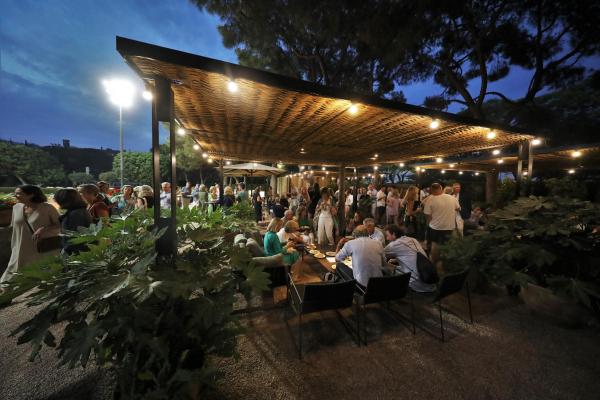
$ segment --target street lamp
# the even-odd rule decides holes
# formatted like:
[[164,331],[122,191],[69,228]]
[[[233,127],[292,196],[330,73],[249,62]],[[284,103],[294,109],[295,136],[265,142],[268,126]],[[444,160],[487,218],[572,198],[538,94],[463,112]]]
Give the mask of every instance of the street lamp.
[[128,81],[121,79],[112,79],[110,80],[103,80],[103,84],[111,102],[119,107],[119,120],[120,142],[120,186],[122,191],[124,183],[124,173],[123,138],[122,109],[132,106],[134,94],[134,86]]

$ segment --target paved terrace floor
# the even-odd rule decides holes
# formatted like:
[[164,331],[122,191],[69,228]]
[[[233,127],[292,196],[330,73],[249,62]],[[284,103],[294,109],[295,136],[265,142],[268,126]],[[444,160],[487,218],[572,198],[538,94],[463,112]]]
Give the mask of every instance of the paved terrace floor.
[[[539,316],[531,314],[527,307],[500,292],[490,295],[473,294],[475,325],[468,324],[453,316],[447,316],[447,343],[442,343],[425,330],[440,335],[436,309],[425,307],[418,308],[419,328],[415,337],[405,325],[394,320],[385,310],[373,306],[368,315],[373,327],[369,333],[369,346],[358,348],[333,313],[326,312],[305,318],[305,353],[303,361],[299,361],[287,327],[283,322],[284,310],[263,311],[245,315],[241,321],[250,329],[247,334],[239,337],[240,360],[214,359],[224,375],[216,390],[207,397],[213,399],[522,399],[597,399],[600,392],[600,330],[596,328],[571,329],[558,326]],[[40,361],[33,363],[26,361],[30,350],[25,346],[16,347],[16,338],[7,338],[8,332],[33,313],[21,303],[0,310],[0,335],[2,355],[0,359],[0,397],[5,400],[28,399],[111,399],[112,378],[107,374],[92,368],[71,370],[57,367],[57,359],[51,351],[44,350]],[[458,295],[449,300],[449,307],[460,313],[466,312],[465,299]]]

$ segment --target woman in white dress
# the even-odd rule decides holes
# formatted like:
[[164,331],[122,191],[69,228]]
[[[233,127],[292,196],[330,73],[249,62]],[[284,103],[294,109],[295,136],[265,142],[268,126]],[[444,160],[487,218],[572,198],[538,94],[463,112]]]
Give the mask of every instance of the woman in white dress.
[[58,211],[48,203],[46,197],[38,186],[30,185],[22,185],[15,189],[15,196],[18,203],[13,206],[12,219],[11,257],[7,268],[0,279],[0,284],[8,283],[12,278],[14,274],[24,267],[47,256],[59,254],[59,250],[38,253],[35,240],[59,235],[60,228]]
[[335,212],[335,208],[329,192],[327,188],[323,188],[321,192],[321,197],[316,208],[316,214],[319,215],[317,224],[318,228],[317,232],[318,234],[318,245],[325,245],[326,240],[329,246],[335,246],[333,233],[334,225],[333,215]]

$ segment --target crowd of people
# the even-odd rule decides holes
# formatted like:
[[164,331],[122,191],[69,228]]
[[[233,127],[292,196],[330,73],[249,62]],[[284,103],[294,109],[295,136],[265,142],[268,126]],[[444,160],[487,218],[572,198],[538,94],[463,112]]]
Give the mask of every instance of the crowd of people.
[[[294,254],[297,244],[317,244],[322,248],[335,249],[339,275],[348,279],[352,278],[365,287],[369,278],[384,274],[390,258],[397,265],[395,270],[411,273],[410,287],[416,292],[432,292],[436,285],[422,281],[417,269],[417,256],[419,252],[436,265],[439,260],[439,246],[447,242],[452,235],[464,235],[464,228],[481,229],[484,218],[481,209],[477,207],[472,210],[470,197],[463,192],[460,182],[445,188],[437,182],[423,190],[413,185],[405,189],[402,196],[397,188],[371,185],[358,188],[355,205],[353,187],[341,193],[327,188],[322,188],[316,183],[309,188],[303,187],[298,191],[294,189],[282,196],[272,196],[270,189],[264,197],[257,191],[253,194],[252,201],[255,207],[257,221],[270,219],[264,241],[265,252],[269,255],[283,254],[286,265],[294,266],[299,260]],[[341,232],[338,218],[340,209],[344,213],[346,224]],[[352,269],[340,262],[352,256]]]
[[[480,208],[471,209],[470,199],[462,193],[460,183],[444,188],[436,183],[425,191],[410,185],[401,196],[398,188],[372,185],[358,188],[355,199],[354,187],[342,193],[314,184],[310,187],[292,188],[288,194],[276,195],[270,186],[264,192],[261,186],[248,194],[244,183],[237,184],[235,190],[230,186],[224,186],[222,196],[219,184],[208,187],[202,184],[195,185],[190,181],[173,196],[170,183],[162,182],[158,207],[170,210],[172,198],[176,199],[178,207],[199,207],[212,213],[219,206],[225,210],[237,203],[251,204],[255,211],[256,221],[268,224],[263,246],[268,255],[282,253],[290,266],[298,260],[294,245],[302,243],[315,243],[335,250],[340,257],[377,249],[377,254],[355,257],[357,281],[364,283],[364,277],[375,276],[368,273],[362,274],[360,265],[379,265],[372,261],[392,257],[400,261],[404,271],[412,271],[416,266],[407,260],[418,252],[428,254],[434,262],[438,260],[438,245],[447,241],[452,234],[462,234],[464,227],[479,228],[485,218]],[[75,188],[59,189],[54,195],[54,201],[62,213],[49,203],[42,190],[35,185],[23,185],[16,188],[15,195],[18,202],[13,208],[12,227],[11,256],[8,267],[0,279],[0,283],[5,283],[22,267],[50,254],[56,254],[61,251],[70,254],[83,250],[81,246],[70,244],[65,233],[88,227],[115,214],[127,213],[137,209],[149,209],[155,207],[153,188],[147,185],[134,186],[126,185],[117,193],[111,196],[109,185],[101,181],[96,184],[85,184]],[[38,252],[39,242],[59,236],[61,241],[55,247],[45,248],[43,253]],[[344,213],[346,224],[342,230],[339,219],[339,212]],[[422,289],[426,287],[415,282]]]

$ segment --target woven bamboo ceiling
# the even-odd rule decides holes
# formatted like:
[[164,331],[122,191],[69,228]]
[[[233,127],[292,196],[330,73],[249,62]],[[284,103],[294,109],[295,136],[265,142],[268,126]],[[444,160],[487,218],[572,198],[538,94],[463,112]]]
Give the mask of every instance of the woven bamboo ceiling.
[[[587,145],[568,147],[535,149],[533,153],[534,154],[533,171],[542,170],[546,171],[557,170],[566,170],[583,168],[588,169],[600,169],[600,144],[594,144],[592,145]],[[415,166],[426,169],[472,171],[488,171],[495,170],[503,172],[516,171],[518,158],[516,154],[511,153],[509,154],[500,154],[496,156],[486,155],[479,157],[466,158],[462,159],[447,159],[440,163],[435,162],[417,163]],[[527,170],[527,159],[523,164],[523,169]],[[502,159],[501,163],[497,162]]]
[[[389,163],[462,153],[509,145],[519,141],[531,139],[531,135],[482,121],[396,102],[335,89],[304,81],[128,39],[117,37],[117,49],[127,62],[148,85],[152,86],[156,77],[164,78],[172,82],[175,118],[194,138],[204,151],[214,158],[306,164],[333,165],[368,165]],[[237,91],[232,93],[227,89],[230,81],[237,83]],[[440,121],[437,130],[429,127],[433,119]],[[487,137],[491,128],[495,133],[493,140]],[[349,108],[356,104],[356,112]]]

